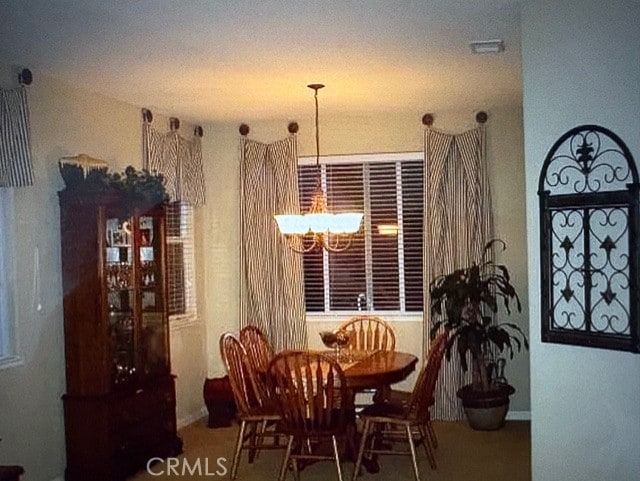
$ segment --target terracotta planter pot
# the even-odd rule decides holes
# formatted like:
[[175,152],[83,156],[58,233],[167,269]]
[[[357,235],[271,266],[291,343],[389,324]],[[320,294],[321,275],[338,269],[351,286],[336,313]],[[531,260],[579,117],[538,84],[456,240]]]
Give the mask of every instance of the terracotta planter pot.
[[480,391],[474,390],[472,385],[467,385],[461,388],[457,394],[462,401],[463,405],[470,427],[477,430],[496,430],[501,428],[504,424],[505,419],[509,406],[509,396],[516,391],[511,385],[503,384],[489,391]]

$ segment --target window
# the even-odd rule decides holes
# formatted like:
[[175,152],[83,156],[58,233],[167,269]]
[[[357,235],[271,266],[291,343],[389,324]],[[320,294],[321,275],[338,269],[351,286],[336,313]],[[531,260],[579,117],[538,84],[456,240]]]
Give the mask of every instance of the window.
[[0,368],[15,364],[21,360],[16,355],[16,350],[14,328],[15,318],[13,306],[13,292],[11,280],[14,272],[11,260],[12,228],[11,220],[12,204],[12,193],[10,189],[0,187]]
[[[321,251],[304,254],[304,271],[306,306],[307,312],[364,311],[423,312],[423,265],[422,260],[423,238],[423,153],[403,153],[328,157],[322,158],[322,180],[329,209],[333,211],[358,210],[365,213],[362,228],[354,238],[351,247],[345,251],[337,253]],[[315,159],[301,158],[298,171],[301,208],[304,212],[309,209],[316,181]]]
[[170,321],[173,325],[194,323],[197,319],[195,290],[194,253],[194,209],[190,204],[183,202],[172,202],[169,206],[167,214],[167,244],[168,308]]

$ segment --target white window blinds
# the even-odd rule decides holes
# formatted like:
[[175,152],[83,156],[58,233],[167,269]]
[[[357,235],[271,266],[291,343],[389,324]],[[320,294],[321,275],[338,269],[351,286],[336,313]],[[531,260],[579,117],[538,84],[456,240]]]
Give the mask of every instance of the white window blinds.
[[[357,210],[365,213],[362,230],[354,237],[351,247],[344,252],[330,253],[322,251],[305,254],[304,263],[306,307],[308,312],[352,311],[357,310],[407,312],[421,312],[423,308],[422,264],[423,212],[423,165],[422,154],[381,154],[362,156],[342,156],[333,162],[326,159],[322,167],[322,177],[329,209],[335,211]],[[301,209],[308,210],[315,186],[316,172],[314,165],[305,165],[304,160],[299,167],[299,182]]]
[[167,211],[167,245],[168,307],[170,320],[195,321],[196,315],[195,281],[194,260],[194,208],[186,202],[171,202]]

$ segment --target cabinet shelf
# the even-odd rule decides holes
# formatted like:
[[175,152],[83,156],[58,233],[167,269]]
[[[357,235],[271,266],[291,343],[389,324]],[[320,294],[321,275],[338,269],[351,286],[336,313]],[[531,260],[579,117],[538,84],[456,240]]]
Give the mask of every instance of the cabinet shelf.
[[131,286],[126,286],[128,287],[109,287],[107,288],[109,292],[115,292],[113,293],[122,292],[126,292],[135,290],[135,287]]

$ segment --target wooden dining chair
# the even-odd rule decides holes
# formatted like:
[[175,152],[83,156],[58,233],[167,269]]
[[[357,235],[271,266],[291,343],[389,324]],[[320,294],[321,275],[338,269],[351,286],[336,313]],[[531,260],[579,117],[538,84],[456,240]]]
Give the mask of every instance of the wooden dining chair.
[[247,352],[250,361],[255,370],[260,373],[266,373],[270,362],[274,354],[274,350],[265,333],[258,327],[254,325],[248,325],[241,329],[239,335],[240,341]]
[[[345,331],[349,333],[349,342],[346,349],[357,351],[374,351],[378,350],[389,351],[394,351],[396,341],[395,332],[392,326],[381,318],[376,316],[366,315],[359,315],[351,318],[344,322],[338,327],[338,331]],[[386,397],[386,393],[391,389],[390,386],[382,386],[376,389],[369,389],[361,390],[360,392],[372,394],[375,400]],[[365,405],[359,402],[358,409]]]
[[[278,443],[278,437],[282,434],[277,431],[277,424],[281,419],[276,407],[265,394],[265,388],[260,380],[256,376],[248,355],[239,339],[233,333],[224,333],[220,339],[220,352],[228,374],[230,383],[237,409],[237,416],[240,422],[233,458],[231,470],[231,479],[236,479],[238,467],[242,450],[249,450],[249,462],[252,462],[260,449],[281,449],[285,446]],[[274,443],[266,444],[262,441],[267,437],[274,439]],[[268,429],[271,425],[275,429]]]
[[[434,402],[434,393],[449,333],[445,331],[438,336],[432,344],[424,367],[420,373],[412,391],[406,395],[402,395],[402,391],[394,391],[392,398],[366,407],[360,412],[360,416],[364,423],[362,436],[352,481],[356,480],[364,455],[370,456],[380,454],[411,455],[415,479],[420,481],[416,453],[416,444],[423,444],[431,467],[436,470],[436,463],[433,451],[437,443],[431,422],[430,409]],[[382,448],[389,442],[406,441],[409,445],[409,451]],[[387,430],[388,426],[393,429]]]
[[373,351],[378,350],[391,351],[395,350],[396,339],[393,327],[378,316],[362,315],[350,318],[339,326],[338,330],[347,331],[350,335],[348,347],[350,349],[361,351]]
[[[353,407],[352,396],[346,384],[344,373],[336,360],[317,352],[299,351],[286,351],[275,356],[269,367],[269,378],[277,395],[278,404],[282,421],[282,431],[289,435],[285,456],[282,462],[279,479],[283,481],[290,465],[294,472],[295,479],[299,479],[298,461],[334,460],[336,466],[338,481],[342,481],[338,441],[347,441],[349,425],[353,425]],[[331,442],[330,455],[322,450],[327,441]]]

